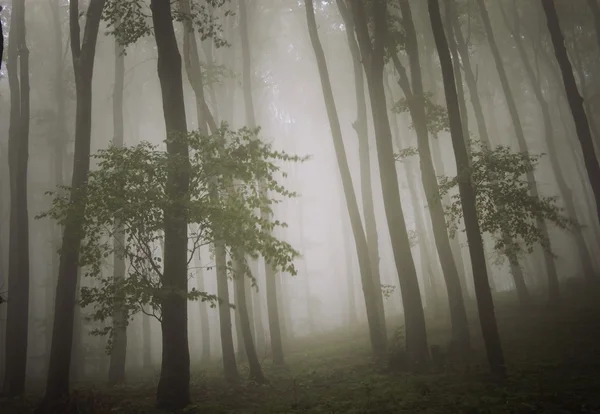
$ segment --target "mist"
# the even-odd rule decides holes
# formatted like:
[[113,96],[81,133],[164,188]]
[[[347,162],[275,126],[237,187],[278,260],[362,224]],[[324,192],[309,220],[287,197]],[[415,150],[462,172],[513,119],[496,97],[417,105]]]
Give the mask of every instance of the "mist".
[[228,0],[163,2],[159,0],[0,0],[3,40],[0,82],[0,412],[377,412],[600,412],[597,390],[598,316],[600,228],[600,5],[597,0],[389,0]]

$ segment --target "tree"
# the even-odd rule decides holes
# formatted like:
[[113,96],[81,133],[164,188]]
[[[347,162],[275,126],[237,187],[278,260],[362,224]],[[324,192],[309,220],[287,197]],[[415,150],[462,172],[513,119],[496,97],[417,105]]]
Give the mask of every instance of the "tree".
[[505,376],[505,369],[504,358],[497,326],[493,302],[487,272],[485,255],[476,206],[476,196],[471,177],[467,171],[470,165],[460,117],[454,72],[448,44],[444,30],[438,0],[428,0],[428,9],[435,42],[439,57],[441,66],[453,147],[457,166],[459,190],[461,201],[473,271],[474,283],[481,327],[489,364],[492,372],[501,377]]
[[[557,142],[554,131],[550,106],[544,95],[542,90],[541,81],[536,74],[532,65],[528,57],[521,36],[520,19],[516,5],[513,1],[514,11],[516,15],[514,21],[514,27],[510,24],[504,8],[500,2],[499,5],[504,21],[511,34],[516,46],[524,68],[527,77],[536,98],[540,106],[544,127],[544,133],[546,140],[550,160],[560,192],[564,201],[568,215],[572,218],[576,218],[576,211],[575,202],[573,198],[572,192],[569,188],[565,174],[559,160],[560,156],[557,147]],[[585,278],[590,281],[595,279],[594,269],[590,253],[582,232],[581,228],[575,228],[574,234]]]
[[[418,151],[423,187],[426,197],[435,243],[445,279],[449,302],[450,314],[453,332],[453,340],[458,349],[462,350],[466,353],[470,344],[468,323],[458,271],[452,252],[449,238],[435,170],[433,164],[429,142],[428,125],[428,115],[426,111],[425,95],[423,87],[416,30],[413,21],[409,0],[398,0],[402,17],[407,53],[409,57],[412,86],[412,95],[407,96],[408,105],[418,140]],[[397,53],[394,49],[391,53]]]
[[29,72],[29,51],[26,44],[25,5],[24,0],[13,1],[11,20],[7,68],[9,80],[11,109],[10,114],[8,153],[10,188],[10,210],[7,317],[6,328],[6,362],[4,382],[4,393],[11,397],[20,395],[24,392],[27,358],[29,303],[29,232],[27,186],[28,156],[29,152],[30,97]]
[[[79,251],[80,243],[84,236],[81,225],[75,218],[83,211],[74,209],[69,220],[65,221],[56,291],[53,330],[45,398],[43,407],[52,411],[52,405],[69,395],[69,379],[75,311],[75,303],[78,274]],[[85,187],[90,164],[90,150],[92,115],[92,83],[96,45],[101,17],[106,0],[90,0],[87,12],[87,17],[82,39],[79,20],[79,1],[71,1],[69,5],[69,22],[71,41],[71,51],[75,76],[76,96],[75,142],[72,180],[71,185],[74,190],[70,193],[74,203],[83,207],[76,202],[85,196]]]
[[584,107],[584,102],[578,89],[573,72],[573,68],[568,56],[555,5],[554,0],[540,0],[543,9],[545,14],[548,28],[557,60],[561,71],[564,86],[580,143],[589,180],[595,196],[597,214],[600,221],[600,168],[595,152],[592,135],[589,122]]
[[307,22],[312,45],[315,53],[328,117],[329,119],[338,166],[340,173],[349,216],[357,251],[367,314],[368,324],[372,351],[375,357],[382,358],[386,348],[385,337],[382,330],[384,326],[380,319],[381,315],[378,310],[376,296],[378,290],[380,293],[380,287],[375,285],[372,275],[372,266],[366,237],[364,231],[344,146],[340,125],[328,71],[324,52],[319,39],[312,0],[305,0]]
[[[505,97],[520,151],[524,153],[528,153],[528,145],[525,137],[515,99],[511,89],[501,56],[495,38],[487,10],[484,0],[477,0],[488,42],[495,62],[503,92]],[[549,291],[549,300],[551,304],[556,305],[559,303],[559,285],[556,264],[553,257],[549,251],[544,251],[544,260],[546,267]],[[532,170],[527,173],[528,186],[532,197],[539,197],[539,192],[536,180]],[[540,219],[537,224],[540,232],[544,234],[544,238],[551,243],[545,221]]]
[[[364,79],[364,74],[361,62],[360,52],[354,31],[354,25],[351,14],[343,0],[335,0],[346,27],[346,36],[352,59],[357,107],[356,119],[352,126],[356,132],[359,144],[361,196],[365,221],[365,230],[370,257],[373,279],[376,287],[381,285],[381,279],[379,265],[380,259],[379,255],[378,238],[373,198],[370,154]],[[375,295],[384,334],[386,333],[383,298],[378,288]]]
[[406,351],[411,368],[417,369],[428,364],[429,358],[426,327],[420,291],[414,262],[410,249],[410,244],[403,212],[397,175],[383,79],[384,57],[388,34],[387,21],[387,7],[385,2],[372,2],[373,39],[369,33],[366,10],[362,1],[352,0],[351,2],[357,36],[367,81],[374,124],[379,166],[384,202],[384,207],[387,219],[403,302],[405,319]]
[[[113,124],[114,134],[112,143],[115,147],[119,148],[124,146],[123,97],[124,91],[125,61],[124,55],[125,51],[123,46],[115,38],[115,82],[113,92]],[[116,326],[114,344],[111,354],[108,377],[109,383],[114,384],[124,382],[125,378],[125,368],[127,344],[127,333],[126,324],[124,320],[125,316],[120,301],[117,300],[113,316],[113,319]],[[123,246],[126,242],[124,233],[119,227],[118,215],[115,220],[116,225],[113,243],[115,244],[114,263],[114,277],[117,282],[125,277],[125,261],[123,256],[120,251],[119,246]]]

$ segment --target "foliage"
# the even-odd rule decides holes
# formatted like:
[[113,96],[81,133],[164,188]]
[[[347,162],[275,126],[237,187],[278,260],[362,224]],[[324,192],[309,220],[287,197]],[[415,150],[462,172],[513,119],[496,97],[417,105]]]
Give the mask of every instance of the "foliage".
[[395,285],[390,285],[380,284],[381,288],[382,294],[385,299],[389,299],[395,291],[396,287]]
[[236,78],[236,73],[224,65],[214,64],[207,64],[201,61],[202,75],[202,82],[204,86],[208,86],[216,84],[222,84],[225,79],[232,79]]
[[[124,148],[110,147],[93,155],[99,169],[90,172],[85,197],[79,201],[85,208],[85,214],[74,219],[80,221],[86,236],[81,246],[80,263],[87,277],[92,279],[90,286],[82,288],[80,305],[93,307],[92,319],[103,322],[111,317],[117,303],[122,307],[127,320],[148,306],[152,315],[160,319],[162,298],[165,293],[162,283],[163,276],[162,251],[165,209],[176,202],[167,191],[167,177],[170,170],[179,168],[186,159],[174,159],[157,146],[144,142],[134,147]],[[189,263],[199,247],[221,239],[231,251],[241,249],[252,257],[262,256],[276,267],[291,274],[297,273],[292,260],[298,255],[291,245],[274,237],[273,230],[278,227],[286,227],[285,223],[264,219],[262,213],[271,213],[273,204],[280,202],[282,198],[296,197],[296,193],[290,192],[275,178],[277,174],[287,176],[276,163],[285,162],[300,162],[306,159],[273,150],[270,144],[262,143],[258,138],[259,129],[251,130],[246,127],[233,132],[224,124],[214,135],[204,136],[196,132],[185,135],[170,136],[168,140],[185,140],[190,150],[190,186],[183,204],[192,230],[188,231]],[[69,200],[69,187],[63,187],[63,191],[49,193],[54,197],[51,209],[39,217],[49,216],[62,225],[69,219],[71,211],[79,211]],[[108,258],[115,255],[125,258],[128,273],[124,279],[117,280],[103,271]],[[193,289],[189,292],[178,292],[191,300],[209,301],[213,307],[219,298]],[[114,245],[113,239],[115,232],[124,232],[127,242],[122,246]],[[94,335],[112,335],[113,327],[109,324],[104,329],[95,329]],[[269,199],[262,189],[263,184],[274,199]]]
[[[536,245],[541,244],[545,250],[549,251],[548,240],[537,227],[537,220],[549,221],[561,229],[572,229],[577,223],[563,215],[563,211],[556,203],[556,197],[534,197],[530,194],[527,181],[524,176],[528,173],[533,172],[541,156],[524,153],[513,153],[507,146],[500,146],[490,150],[478,143],[472,153],[472,166],[460,174],[470,174],[476,193],[476,204],[481,231],[490,233],[493,237],[497,251],[506,253],[509,248],[516,253],[526,252],[531,253]],[[453,238],[462,217],[462,209],[460,195],[456,193],[451,196],[451,204],[445,207],[449,220],[450,233]],[[440,177],[440,192],[442,196],[458,185],[458,177]],[[515,241],[511,246],[505,245],[504,231]]]
[[[426,92],[422,98],[416,97],[411,98],[414,100],[419,99],[424,99],[425,108],[427,119],[427,127],[429,132],[433,137],[437,137],[440,132],[449,132],[449,123],[447,110],[444,106],[434,103],[432,99],[434,95],[430,92]],[[402,98],[393,105],[392,111],[398,114],[408,112],[412,102],[406,98]],[[411,120],[411,128],[415,128],[414,127]]]
[[[140,39],[152,34],[151,14],[150,7],[147,0],[107,0],[103,12],[103,18],[107,23],[109,29],[108,34],[114,35],[120,44],[126,47],[135,43]],[[230,45],[222,36],[223,29],[219,19],[214,16],[213,10],[224,7],[231,0],[189,0],[190,12],[182,12],[176,5],[180,2],[173,2],[172,16],[175,21],[181,22],[185,20],[191,20],[199,34],[202,41],[211,38],[217,48]],[[224,18],[234,14],[230,9],[224,11]]]
[[397,161],[402,162],[405,158],[413,156],[418,154],[418,149],[415,147],[409,147],[402,149],[396,154],[394,154],[396,162]]

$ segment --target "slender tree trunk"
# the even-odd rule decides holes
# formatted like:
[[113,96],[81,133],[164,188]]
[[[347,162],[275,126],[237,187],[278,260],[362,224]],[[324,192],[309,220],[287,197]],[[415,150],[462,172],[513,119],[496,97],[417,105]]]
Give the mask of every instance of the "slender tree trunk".
[[[118,300],[113,314],[114,336],[114,345],[110,357],[110,362],[108,376],[109,384],[117,384],[125,381],[125,368],[127,348],[127,316],[123,307],[122,298]],[[124,147],[124,129],[123,106],[125,64],[124,55],[125,51],[115,38],[115,83],[113,93],[113,124],[114,131],[113,146],[119,148]],[[118,216],[115,220],[116,224],[115,228],[114,245],[114,279],[116,284],[123,283],[125,276],[125,260],[123,252],[126,243],[124,230],[118,223]]]
[[433,164],[427,127],[427,115],[425,109],[425,99],[423,87],[416,30],[413,23],[412,14],[408,0],[399,0],[400,8],[402,13],[406,39],[406,49],[409,56],[412,85],[412,95],[409,106],[418,140],[418,149],[423,186],[427,200],[435,243],[442,267],[447,289],[453,333],[453,340],[457,348],[467,352],[470,347],[469,329],[459,276],[451,247],[446,225],[446,221],[442,204],[435,170]]
[[[211,337],[209,320],[208,309],[208,305],[200,300],[198,303],[198,309],[200,320],[202,354],[201,355],[201,363],[206,364],[211,360]],[[197,251],[197,259],[198,271],[196,275],[197,281],[197,290],[200,292],[205,292],[204,273],[202,266],[202,260],[200,250]]]
[[[511,90],[500,52],[498,48],[492,28],[487,9],[483,0],[477,0],[480,12],[488,41],[496,66],[511,118],[520,151],[524,153],[528,153],[528,145],[525,138],[514,96]],[[558,276],[555,262],[551,252],[552,246],[547,226],[543,219],[537,218],[536,225],[539,231],[547,243],[544,253],[544,260],[547,274],[549,290],[549,298],[551,304],[559,304],[559,287]],[[533,171],[527,173],[528,190],[533,198],[539,198],[539,193],[537,183]]]
[[8,153],[10,188],[10,210],[7,313],[6,336],[8,340],[6,346],[6,370],[4,380],[4,393],[11,398],[24,393],[27,359],[29,315],[29,273],[30,269],[29,258],[29,230],[27,188],[27,180],[29,145],[30,92],[29,79],[29,51],[26,44],[25,5],[24,0],[15,0],[13,4],[10,29],[11,39],[8,48],[8,71],[11,101]]
[[343,0],[337,0],[338,7],[345,23],[347,40],[352,57],[356,99],[357,103],[357,115],[353,127],[357,134],[359,145],[360,177],[361,183],[361,195],[365,225],[365,231],[368,245],[374,283],[376,288],[375,297],[386,342],[387,334],[382,291],[376,287],[381,287],[381,279],[379,265],[380,260],[378,238],[373,200],[370,154],[367,118],[367,110],[365,94],[364,76],[362,67],[359,47],[354,34],[354,26],[351,13],[345,5]]
[[[358,318],[356,306],[356,302],[354,284],[354,270],[353,251],[351,243],[352,237],[348,230],[352,227],[349,222],[349,218],[344,210],[344,206],[342,202],[342,198],[340,195],[339,200],[339,204],[340,214],[342,218],[342,234],[344,241],[344,248],[346,267],[346,274],[345,276],[347,289],[348,307],[348,321],[350,327],[355,327],[358,323]],[[314,324],[314,318],[312,314],[312,308],[308,302],[309,321],[311,325]]]
[[410,366],[416,370],[427,365],[429,361],[429,354],[425,321],[421,297],[416,270],[411,251],[401,200],[393,150],[392,137],[389,121],[383,80],[384,64],[384,56],[387,33],[387,7],[385,2],[374,2],[373,8],[374,43],[369,34],[363,2],[359,0],[351,0],[356,31],[361,51],[363,65],[366,73],[374,123],[380,174],[385,209],[399,281],[403,301],[405,320],[406,348]]
[[363,227],[361,217],[345,150],[338,116],[323,49],[319,39],[312,0],[305,0],[306,13],[310,38],[316,57],[326,108],[328,115],[338,165],[341,177],[345,198],[356,246],[367,315],[372,351],[376,358],[383,357],[386,348],[385,337],[376,298],[380,287],[375,285],[372,275],[372,267],[367,240]]
[[79,261],[79,245],[84,236],[81,222],[73,218],[79,215],[84,207],[76,200],[81,200],[84,195],[89,170],[92,116],[92,82],[96,44],[102,12],[106,0],[90,0],[82,41],[79,20],[79,1],[71,1],[69,5],[70,15],[71,48],[75,75],[76,95],[76,103],[75,142],[72,181],[71,201],[78,206],[79,211],[72,213],[73,217],[67,220],[63,233],[62,245],[55,300],[54,322],[47,381],[46,386],[45,407],[51,410],[52,404],[69,395],[69,377],[73,336]]
[[187,133],[187,123],[185,109],[180,56],[172,20],[170,3],[158,0],[151,0],[153,26],[158,54],[158,72],[161,88],[166,131],[168,138],[167,151],[170,162],[177,162],[177,168],[172,168],[168,174],[166,191],[170,198],[177,201],[164,210],[164,269],[162,277],[162,285],[168,292],[161,298],[162,356],[161,373],[157,390],[157,408],[173,410],[185,408],[190,402],[189,382],[190,378],[190,361],[188,341],[187,312],[187,291],[188,285],[187,274],[188,218],[185,204],[189,187],[189,156],[187,142],[179,135]]
[[453,67],[447,40],[444,31],[438,0],[428,0],[429,13],[435,41],[441,63],[444,86],[452,139],[459,179],[459,189],[472,263],[476,297],[478,305],[480,323],[487,353],[488,361],[492,372],[501,377],[505,377],[505,363],[496,321],[493,302],[485,262],[485,256],[475,201],[475,193],[470,175],[465,173],[469,167],[470,163],[462,129]]
[[259,279],[259,269],[258,262],[256,259],[248,257],[247,260],[248,261],[250,270],[255,280],[256,286],[250,286],[250,294],[252,298],[252,302],[255,328],[254,328],[257,353],[261,354],[264,353],[266,346],[266,334],[263,322],[263,314],[262,303],[263,299],[261,293]]
[[573,68],[568,57],[564,37],[561,30],[558,17],[555,6],[554,0],[540,0],[545,13],[548,27],[557,60],[561,70],[564,85],[583,154],[589,180],[593,190],[596,202],[597,215],[600,221],[600,168],[596,156],[589,122],[585,110],[583,100],[578,90],[573,72]]
[[[473,71],[470,61],[469,48],[463,36],[455,7],[455,0],[446,0],[446,12],[451,15],[457,49],[460,55],[467,85],[478,128],[479,137],[485,147],[492,148],[492,144],[486,123],[481,100],[479,95],[476,77]],[[518,258],[513,251],[509,250],[506,253],[509,262],[511,275],[512,275],[519,300],[522,305],[528,305],[530,296]],[[505,245],[511,246],[513,241],[506,231],[502,235]],[[451,37],[450,41],[454,40]]]
[[[518,9],[515,8],[515,21],[516,27],[512,27],[501,3],[498,4],[500,8],[506,25],[511,33],[520,56],[525,72],[541,110],[544,127],[544,134],[548,148],[549,157],[557,182],[558,187],[564,201],[568,216],[573,218],[577,217],[575,205],[572,195],[566,180],[564,172],[560,164],[558,151],[556,145],[556,140],[552,123],[552,118],[549,104],[543,94],[540,82],[535,73],[531,63],[528,57],[520,35]],[[587,244],[585,242],[581,229],[575,229],[573,234],[576,242],[585,278],[590,281],[596,279],[591,257]]]
[[247,299],[245,286],[246,282],[245,266],[243,253],[239,248],[234,259],[235,267],[235,279],[234,283],[237,300],[236,305],[239,316],[240,327],[243,344],[249,364],[249,380],[259,383],[266,383],[267,381],[263,373],[257,354],[252,333],[251,324],[251,320],[248,313],[249,308],[247,304]]

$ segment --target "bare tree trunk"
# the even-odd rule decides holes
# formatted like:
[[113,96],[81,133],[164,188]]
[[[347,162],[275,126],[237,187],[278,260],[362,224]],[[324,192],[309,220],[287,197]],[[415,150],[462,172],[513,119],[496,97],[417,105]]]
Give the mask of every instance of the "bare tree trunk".
[[236,305],[239,318],[241,334],[246,355],[249,365],[249,380],[259,383],[266,383],[267,381],[263,373],[257,354],[254,342],[248,311],[246,291],[245,287],[246,281],[245,266],[243,253],[239,248],[236,254],[237,257],[233,258],[236,267],[234,284],[236,293],[237,300]]
[[73,216],[67,221],[64,229],[55,300],[54,323],[44,406],[51,410],[53,404],[69,395],[69,377],[73,336],[79,261],[79,245],[84,236],[81,222],[73,218],[79,215],[84,207],[78,202],[84,195],[90,163],[90,151],[92,116],[92,82],[96,44],[102,12],[106,0],[90,0],[82,41],[79,19],[79,1],[70,1],[70,17],[71,48],[75,75],[76,97],[75,145],[71,189],[71,201],[78,206],[79,211],[74,211]]
[[152,368],[152,340],[151,333],[150,316],[145,313],[142,316],[142,329],[143,357],[143,370],[146,372],[150,372]]
[[157,390],[157,408],[173,410],[185,408],[190,402],[190,361],[188,341],[187,312],[187,291],[188,287],[187,272],[188,220],[185,202],[188,196],[189,182],[189,156],[187,143],[180,134],[187,134],[187,123],[185,109],[180,56],[172,20],[170,3],[158,0],[151,0],[154,33],[158,54],[158,72],[161,88],[166,131],[168,137],[167,154],[172,161],[178,160],[177,167],[168,172],[166,192],[175,202],[164,211],[164,271],[162,277],[162,285],[168,292],[161,298],[162,356],[161,373]]
[[338,7],[345,23],[347,39],[352,58],[357,106],[357,115],[353,127],[357,134],[359,145],[360,177],[361,183],[361,195],[365,225],[365,231],[368,245],[373,277],[376,289],[375,296],[384,334],[387,342],[386,323],[382,291],[376,288],[381,286],[381,279],[379,265],[380,260],[377,229],[373,199],[370,154],[367,118],[367,110],[365,94],[364,77],[359,48],[354,32],[354,26],[351,13],[345,5],[343,0],[337,0]]
[[[114,345],[110,357],[110,362],[108,376],[108,380],[110,384],[117,384],[125,381],[125,368],[127,348],[127,316],[123,307],[123,298],[119,297],[117,301],[113,315],[114,335]],[[124,130],[123,107],[124,83],[125,67],[124,48],[115,38],[115,83],[113,93],[113,125],[114,131],[113,146],[119,148],[124,147]],[[114,279],[116,284],[123,283],[125,276],[125,260],[123,252],[126,243],[124,230],[118,223],[118,217],[115,218],[114,255]]]
[[254,328],[257,353],[262,354],[266,348],[266,336],[265,327],[263,323],[263,309],[262,307],[263,299],[260,288],[263,287],[259,282],[259,269],[257,260],[252,258],[247,258],[250,270],[256,281],[256,287],[250,287],[250,294],[252,298],[252,302],[254,319],[255,330]]
[[363,227],[361,217],[344,146],[340,125],[323,49],[319,39],[312,0],[305,0],[306,13],[310,38],[316,57],[327,112],[331,129],[336,156],[341,178],[347,207],[357,251],[367,315],[372,350],[375,357],[379,358],[384,356],[386,345],[385,336],[382,329],[383,325],[378,308],[376,296],[380,287],[375,285],[372,275],[372,267],[367,240]]
[[9,254],[8,263],[8,287],[6,335],[9,339],[6,344],[4,392],[9,398],[20,395],[24,392],[26,372],[28,343],[30,267],[29,260],[29,230],[27,188],[28,154],[29,148],[30,90],[29,81],[29,51],[26,44],[25,5],[24,0],[15,0],[13,4],[10,30],[11,40],[8,47],[8,57],[7,68],[9,79],[11,108],[8,147],[10,190]]
[[540,0],[546,16],[548,29],[550,34],[557,61],[560,67],[565,89],[575,124],[582,150],[589,180],[593,190],[596,202],[597,215],[600,221],[600,167],[596,158],[590,126],[585,110],[583,100],[578,90],[573,72],[573,68],[569,60],[566,48],[554,2],[554,0]]
[[352,0],[352,7],[356,31],[361,52],[363,65],[366,74],[374,123],[380,174],[385,209],[403,302],[405,319],[406,351],[411,368],[417,370],[428,365],[429,357],[425,320],[416,270],[411,251],[401,200],[397,175],[383,79],[384,65],[384,56],[387,34],[387,11],[385,2],[373,2],[373,14],[374,38],[372,43],[367,24],[363,1]]
[[406,50],[409,56],[412,87],[412,96],[408,96],[409,106],[418,140],[419,157],[423,186],[427,200],[435,243],[443,270],[447,290],[453,334],[453,340],[458,349],[468,352],[470,345],[469,330],[460,281],[449,238],[435,170],[433,164],[427,127],[427,115],[425,109],[425,99],[423,87],[416,30],[414,26],[410,5],[407,0],[399,0],[400,8],[402,13],[406,39]]
[[444,86],[452,139],[459,179],[459,189],[472,264],[475,289],[478,306],[480,323],[487,353],[488,361],[492,372],[501,377],[505,377],[505,363],[496,321],[493,302],[485,262],[485,256],[475,201],[475,193],[470,175],[465,173],[469,167],[470,163],[462,129],[453,67],[447,40],[444,31],[438,0],[428,0],[429,13],[435,41],[441,63]]
[[[198,309],[200,320],[202,354],[201,355],[201,363],[206,364],[211,360],[211,338],[208,311],[208,305],[200,300],[198,303]],[[204,273],[202,266],[202,260],[200,250],[198,250],[197,259],[198,271],[196,275],[197,281],[197,290],[200,292],[205,292]]]

